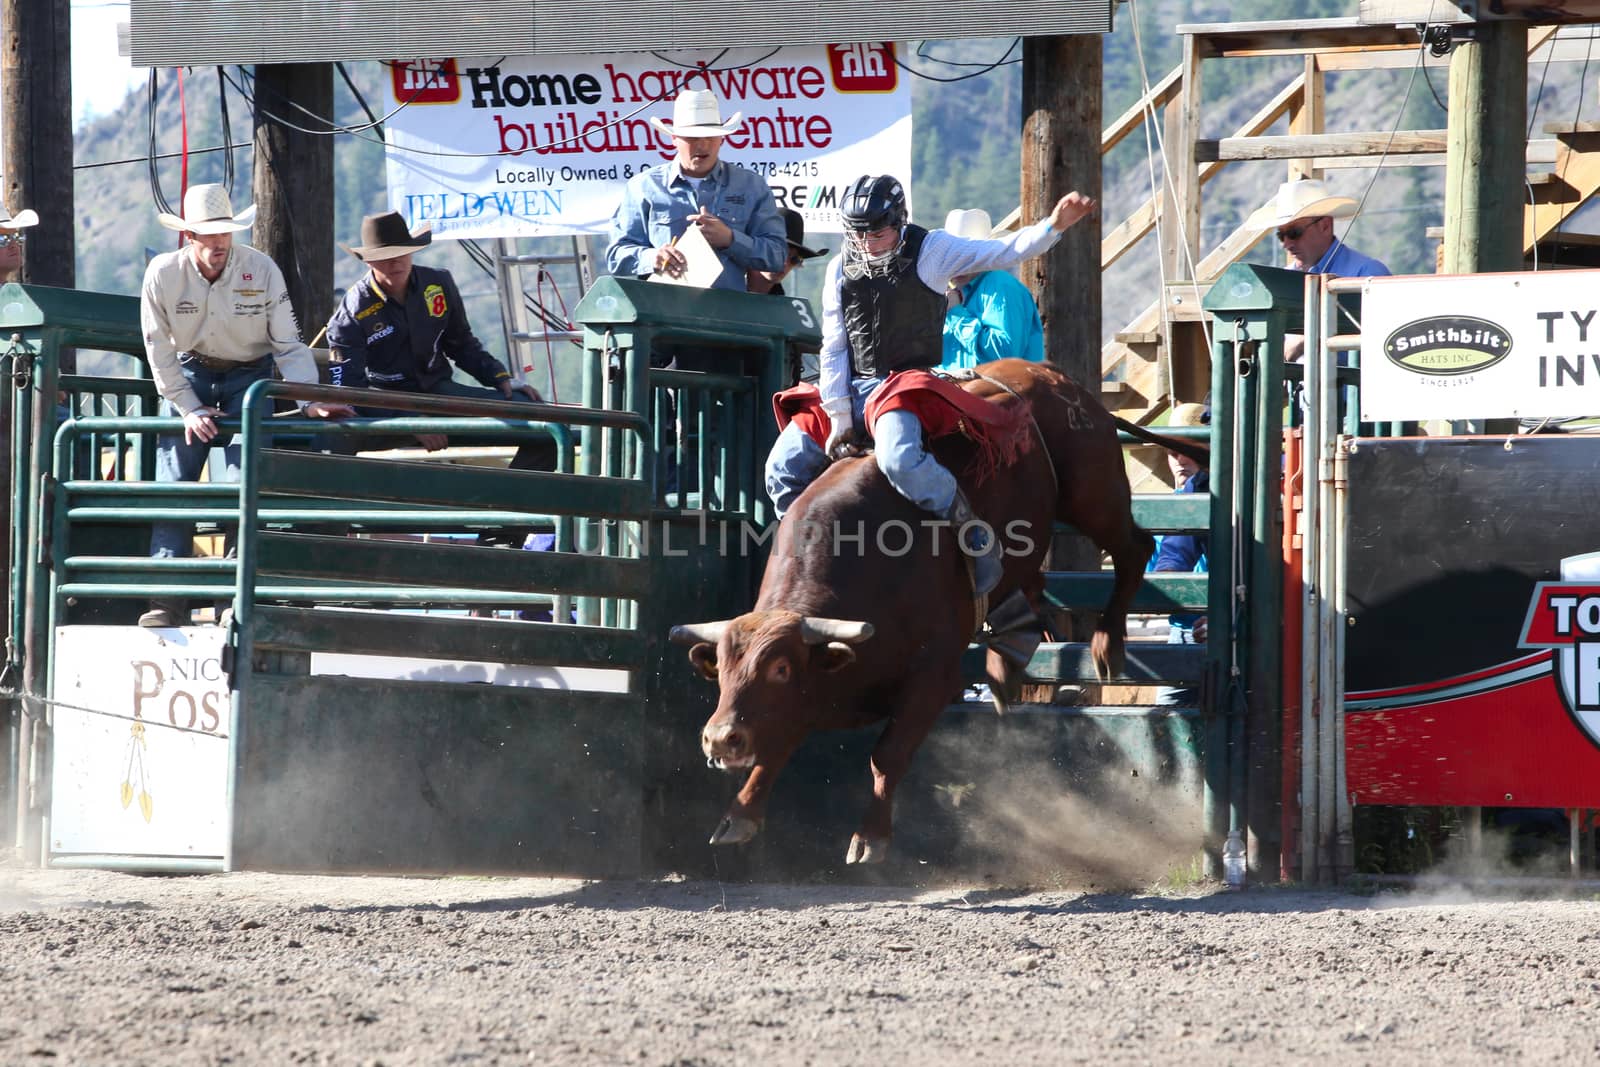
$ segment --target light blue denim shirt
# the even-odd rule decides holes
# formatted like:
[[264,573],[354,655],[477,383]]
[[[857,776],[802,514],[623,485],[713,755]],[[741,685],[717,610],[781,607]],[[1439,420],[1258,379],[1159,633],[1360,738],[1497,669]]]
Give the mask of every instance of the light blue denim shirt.
[[731,227],[733,240],[728,248],[716,250],[724,268],[712,287],[745,291],[747,269],[782,270],[787,258],[786,228],[766,181],[748,169],[719,160],[697,189],[682,174],[675,161],[649,168],[629,180],[623,199],[611,219],[611,243],[606,254],[607,269],[614,275],[642,277],[653,272],[654,251],[686,232],[688,216],[706,209]]
[[1340,277],[1361,277],[1388,276],[1392,272],[1380,261],[1360,253],[1336,239],[1320,260],[1306,273],[1325,274]]
[[[960,238],[941,229],[929,231],[922,244],[916,267],[919,280],[937,293],[945,293],[951,279],[958,275],[1005,268],[1043,253],[1055,245],[1063,234],[1053,228],[1047,216],[1004,240]],[[829,262],[823,288],[823,341],[820,356],[819,390],[825,401],[849,395],[850,361],[848,343],[841,306],[842,252]]]

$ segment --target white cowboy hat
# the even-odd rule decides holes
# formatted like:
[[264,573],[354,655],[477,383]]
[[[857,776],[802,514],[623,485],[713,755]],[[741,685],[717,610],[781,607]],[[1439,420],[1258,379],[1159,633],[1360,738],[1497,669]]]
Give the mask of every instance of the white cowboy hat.
[[738,129],[742,121],[742,112],[737,112],[726,122],[721,121],[718,101],[711,91],[686,89],[677,96],[674,105],[673,120],[670,126],[653,117],[649,120],[655,129],[669,136],[694,137],[726,136]]
[[1323,217],[1342,218],[1354,215],[1358,202],[1352,198],[1332,195],[1323,182],[1311,178],[1281,183],[1275,196],[1246,219],[1246,228],[1266,230],[1286,225],[1300,218]]
[[4,206],[0,204],[0,229],[22,229],[38,225],[39,218],[35,211],[28,209],[22,210],[13,217]]
[[955,209],[948,214],[943,227],[946,232],[958,237],[985,240],[991,238],[993,227],[989,214],[982,209]]
[[246,230],[252,225],[256,214],[256,206],[252,205],[236,215],[232,211],[230,198],[225,187],[219,184],[200,184],[189,187],[184,196],[182,217],[163,212],[158,214],[158,222],[167,229],[204,235],[211,235]]

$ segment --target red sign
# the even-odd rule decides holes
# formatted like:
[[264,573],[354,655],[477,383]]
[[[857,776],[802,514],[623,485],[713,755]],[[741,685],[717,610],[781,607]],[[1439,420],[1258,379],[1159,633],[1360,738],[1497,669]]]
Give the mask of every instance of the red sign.
[[456,67],[456,59],[394,61],[390,64],[395,99],[408,104],[449,104],[457,102],[461,97],[460,82]]
[[827,45],[827,51],[834,87],[838,92],[875,93],[893,92],[898,85],[898,70],[895,60],[895,44],[890,42]]

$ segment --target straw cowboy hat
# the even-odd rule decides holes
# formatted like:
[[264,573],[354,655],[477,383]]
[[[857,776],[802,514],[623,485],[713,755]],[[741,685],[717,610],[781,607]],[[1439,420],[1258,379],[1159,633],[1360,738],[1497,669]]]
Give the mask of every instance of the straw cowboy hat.
[[39,221],[38,215],[32,209],[24,209],[13,217],[4,206],[0,204],[0,229],[23,229],[37,225]]
[[1263,230],[1274,229],[1299,219],[1325,216],[1335,218],[1349,217],[1355,213],[1358,202],[1352,198],[1332,195],[1323,182],[1311,178],[1282,183],[1275,196],[1248,217],[1246,228]]
[[1201,403],[1187,402],[1176,405],[1169,416],[1167,425],[1174,427],[1196,427],[1209,425],[1211,414],[1208,405]]
[[230,198],[225,187],[218,184],[200,184],[189,187],[183,198],[183,213],[182,217],[167,213],[158,213],[158,220],[162,226],[176,231],[207,235],[227,233],[248,229],[253,224],[256,214],[256,206],[252,205],[236,215],[232,211]]
[[649,121],[656,130],[669,136],[694,137],[723,137],[738,129],[742,121],[742,112],[737,112],[726,122],[721,121],[718,101],[711,91],[686,89],[679,93],[674,103],[673,120],[670,126],[653,117]]
[[945,231],[955,236],[964,238],[986,240],[990,238],[993,230],[991,219],[988,213],[982,209],[955,209],[948,214],[943,227]]
[[340,247],[364,262],[379,261],[411,254],[431,243],[431,226],[424,226],[413,234],[408,230],[403,218],[398,212],[391,211],[379,214],[365,216],[362,220],[359,245]]

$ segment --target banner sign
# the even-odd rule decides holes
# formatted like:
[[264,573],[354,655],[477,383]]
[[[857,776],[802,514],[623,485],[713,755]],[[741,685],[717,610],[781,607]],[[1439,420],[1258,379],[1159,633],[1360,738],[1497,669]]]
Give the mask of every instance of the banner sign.
[[221,660],[227,631],[216,626],[153,630],[130,626],[80,626],[56,629],[53,730],[50,845],[52,855],[94,854],[221,859],[226,845],[230,691]]
[[724,120],[740,111],[744,121],[723,143],[721,159],[750,168],[766,178],[778,203],[801,212],[811,232],[838,232],[838,195],[862,173],[891,173],[909,185],[911,152],[911,95],[908,76],[896,64],[895,44],[874,44],[582,55],[558,58],[511,57],[394,62],[386,83],[387,174],[390,202],[413,229],[428,223],[436,236],[452,238],[526,237],[571,234],[605,234],[629,178],[674,157],[672,139],[650,124],[651,117],[670,123],[673,100],[682,88],[709,88],[719,99]]
[[1362,288],[1361,418],[1368,421],[1563,417],[1600,412],[1600,270],[1418,277],[1371,278]]
[[1358,440],[1349,458],[1349,499],[1345,730],[1346,786],[1354,803],[1433,806],[1600,807],[1600,539],[1584,496],[1600,462],[1600,439],[1564,433],[1506,438],[1458,437]]

